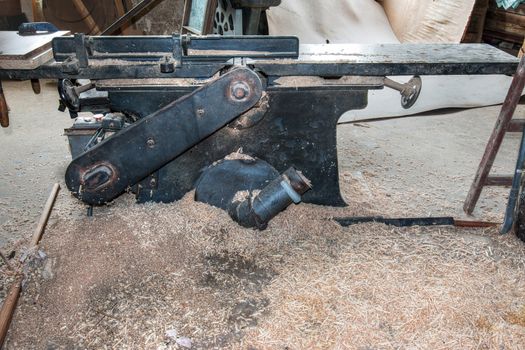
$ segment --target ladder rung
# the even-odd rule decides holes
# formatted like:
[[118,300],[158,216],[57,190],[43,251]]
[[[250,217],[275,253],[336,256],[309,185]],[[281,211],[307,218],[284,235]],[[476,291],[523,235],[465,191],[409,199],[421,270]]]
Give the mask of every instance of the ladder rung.
[[495,175],[493,176],[488,176],[484,185],[485,186],[501,186],[508,187],[512,186],[513,176],[511,175]]
[[512,121],[511,119],[509,126],[507,130],[507,132],[523,132],[523,130],[525,126],[525,119],[513,119]]

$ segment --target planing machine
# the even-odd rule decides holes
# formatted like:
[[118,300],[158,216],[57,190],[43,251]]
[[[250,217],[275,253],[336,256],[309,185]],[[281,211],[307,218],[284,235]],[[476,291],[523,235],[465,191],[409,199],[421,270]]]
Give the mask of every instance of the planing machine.
[[[369,90],[388,88],[399,90],[402,107],[409,108],[416,102],[422,87],[420,75],[513,74],[518,66],[517,59],[491,46],[479,44],[300,45],[296,37],[248,36],[101,36],[93,37],[77,34],[73,36],[55,37],[52,42],[53,59],[31,69],[0,69],[0,79],[33,80],[47,78],[58,79],[60,110],[67,110],[75,122],[65,133],[69,138],[73,159],[65,174],[65,181],[72,194],[89,205],[104,205],[126,192],[134,192],[138,202],[173,202],[195,188],[195,199],[222,208],[243,226],[264,229],[271,219],[290,204],[303,202],[332,206],[345,206],[339,187],[336,135],[337,121],[345,111],[366,108]],[[414,76],[407,84],[396,83],[387,76]]]

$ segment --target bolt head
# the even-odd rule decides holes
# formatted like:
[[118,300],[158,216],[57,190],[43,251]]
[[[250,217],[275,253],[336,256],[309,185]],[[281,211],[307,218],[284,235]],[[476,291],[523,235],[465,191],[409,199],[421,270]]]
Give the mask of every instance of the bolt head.
[[149,148],[153,148],[155,145],[155,140],[153,138],[149,138],[146,143]]
[[244,82],[236,82],[232,85],[231,90],[231,94],[235,100],[242,100],[246,98],[249,95],[250,91],[250,87]]

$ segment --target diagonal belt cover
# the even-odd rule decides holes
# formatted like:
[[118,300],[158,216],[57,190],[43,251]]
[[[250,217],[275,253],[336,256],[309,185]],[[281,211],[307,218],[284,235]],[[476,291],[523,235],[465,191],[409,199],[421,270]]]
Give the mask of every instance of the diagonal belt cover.
[[247,68],[238,68],[224,75],[189,94],[173,102],[102,142],[73,160],[66,172],[66,184],[70,191],[81,200],[89,204],[98,205],[111,201],[132,186],[204,139],[223,127],[241,114],[253,107],[261,99],[263,89],[261,81],[255,72]]

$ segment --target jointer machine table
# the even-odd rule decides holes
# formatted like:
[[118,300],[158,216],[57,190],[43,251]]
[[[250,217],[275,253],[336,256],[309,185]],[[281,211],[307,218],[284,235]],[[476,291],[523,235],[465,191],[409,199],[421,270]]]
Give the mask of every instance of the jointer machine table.
[[[77,120],[68,131],[73,158],[65,176],[67,186],[74,195],[89,205],[103,205],[127,191],[134,191],[138,201],[172,202],[194,188],[196,199],[225,209],[241,225],[263,229],[270,219],[294,201],[334,206],[346,205],[340,194],[336,141],[337,121],[345,111],[366,108],[368,91],[388,87],[400,91],[403,107],[410,108],[417,99],[421,86],[420,75],[514,74],[518,59],[490,46],[479,44],[300,45],[296,37],[245,36],[241,37],[193,36],[88,37],[78,33],[74,36],[53,38],[52,45],[54,59],[33,70],[0,70],[0,79],[59,79],[60,106]],[[415,76],[407,84],[399,84],[385,77],[398,75]],[[93,117],[77,117],[79,112],[93,112]]]

